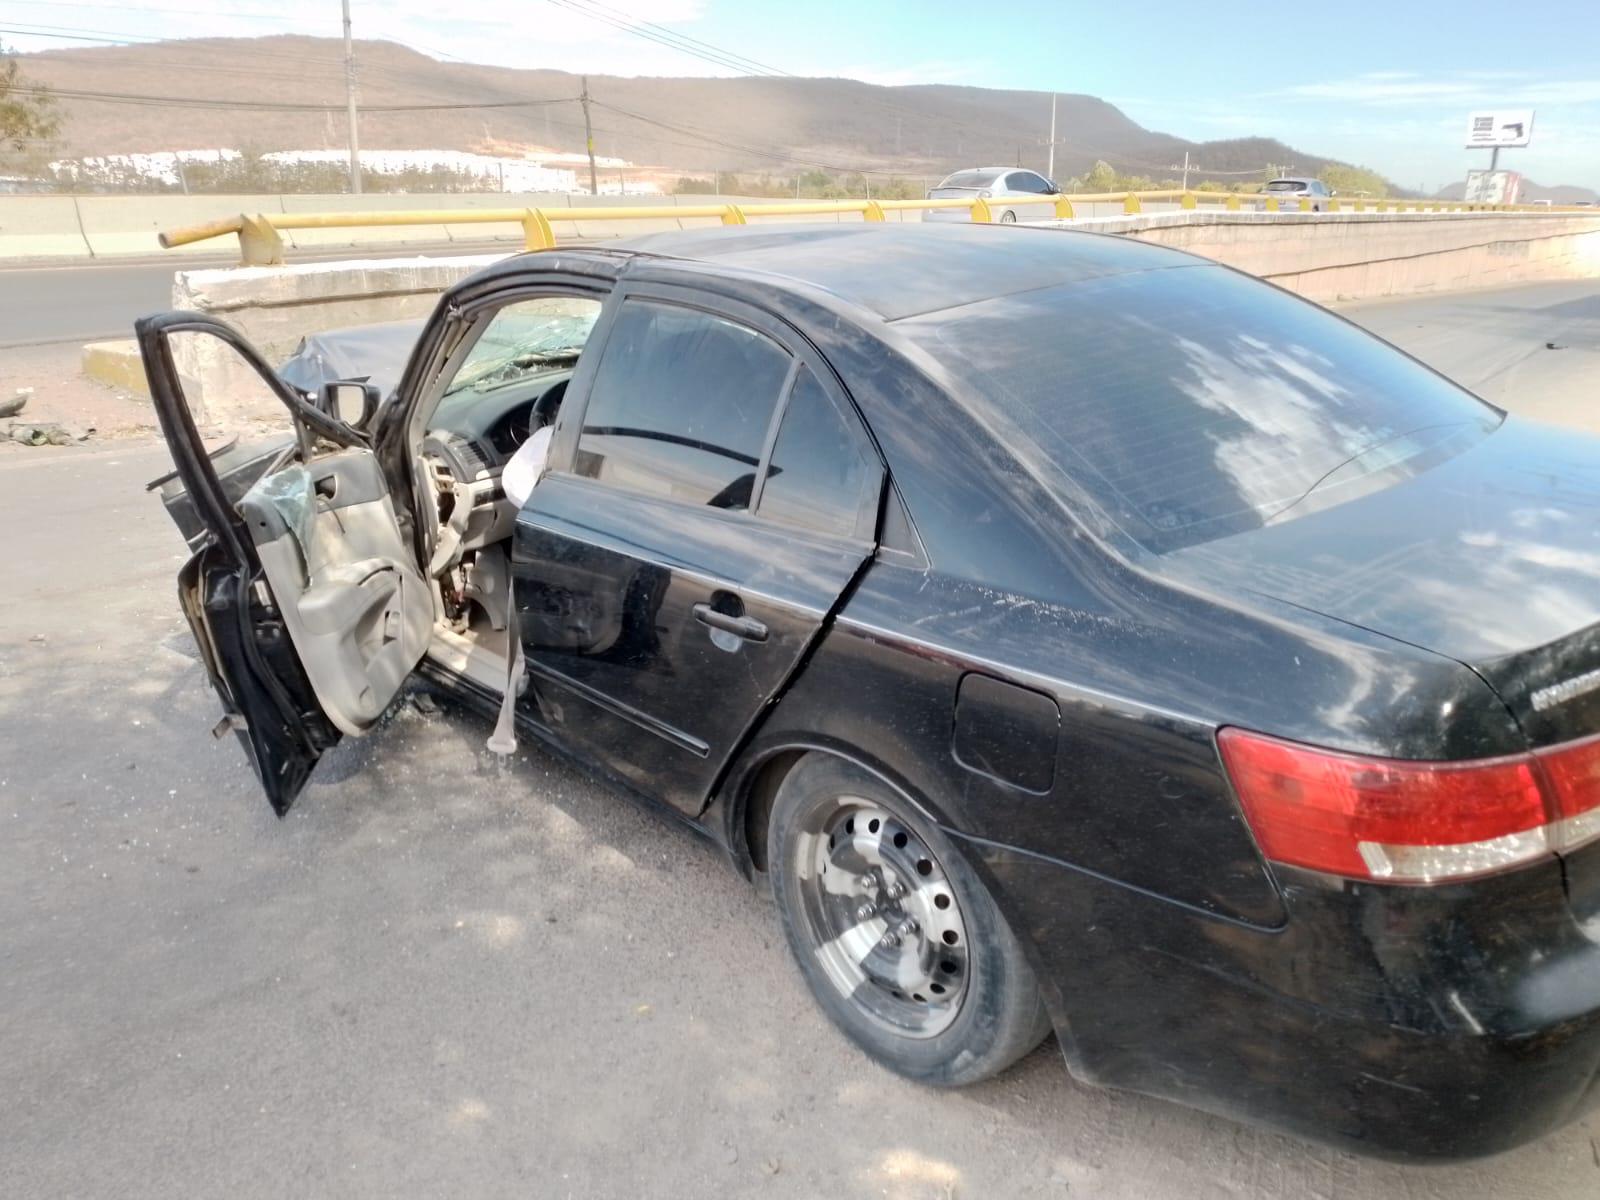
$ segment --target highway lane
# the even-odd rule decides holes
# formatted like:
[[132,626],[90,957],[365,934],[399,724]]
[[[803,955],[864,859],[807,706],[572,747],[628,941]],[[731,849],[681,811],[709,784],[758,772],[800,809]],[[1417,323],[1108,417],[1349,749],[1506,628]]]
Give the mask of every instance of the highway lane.
[[1600,280],[1531,284],[1508,288],[1377,301],[1341,306],[1338,311],[1495,403],[1524,416],[1594,429],[1600,426]]
[[129,336],[134,317],[170,306],[173,275],[172,263],[142,263],[0,270],[0,348],[68,340],[93,340]]
[[[138,316],[170,307],[173,276],[177,270],[228,266],[238,262],[235,253],[51,266],[0,267],[0,348],[75,340],[87,341],[130,336],[132,322]],[[357,254],[347,248],[320,254],[296,254],[294,262],[325,261],[350,258],[381,259],[454,256],[516,250],[511,242],[480,242],[365,250]]]

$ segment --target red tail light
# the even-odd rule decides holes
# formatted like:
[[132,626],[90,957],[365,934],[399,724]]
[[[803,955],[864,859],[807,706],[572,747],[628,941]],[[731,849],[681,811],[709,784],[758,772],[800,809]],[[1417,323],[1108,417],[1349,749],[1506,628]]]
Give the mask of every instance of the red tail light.
[[1460,878],[1512,867],[1600,838],[1600,737],[1515,756],[1450,762],[1408,761],[1334,752],[1230,728],[1219,731],[1218,742],[1224,763],[1261,850],[1274,861],[1350,877],[1415,883]]

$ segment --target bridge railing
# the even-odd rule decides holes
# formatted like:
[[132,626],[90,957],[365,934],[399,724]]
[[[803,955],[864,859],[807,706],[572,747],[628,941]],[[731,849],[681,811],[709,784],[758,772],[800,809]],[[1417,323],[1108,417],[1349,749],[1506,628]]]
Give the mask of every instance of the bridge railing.
[[[890,200],[857,199],[663,206],[582,207],[575,208],[437,209],[331,212],[244,213],[204,223],[162,231],[158,239],[165,249],[231,235],[237,236],[243,265],[272,265],[284,262],[282,231],[441,225],[521,224],[527,250],[547,249],[556,245],[555,227],[560,224],[638,220],[719,219],[724,225],[744,225],[753,217],[858,214],[866,221],[885,221],[885,213],[966,209],[972,222],[995,222],[997,212],[1030,205],[1050,205],[1056,219],[1076,219],[1079,206],[1120,204],[1125,214],[1142,214],[1145,204],[1176,204],[1181,211],[1213,206],[1228,211],[1312,211],[1312,201],[1302,198],[1290,207],[1271,194],[1164,190],[1024,196]],[[1488,205],[1428,201],[1334,197],[1325,202],[1327,212],[1566,212],[1593,213],[1595,209],[1576,206]]]

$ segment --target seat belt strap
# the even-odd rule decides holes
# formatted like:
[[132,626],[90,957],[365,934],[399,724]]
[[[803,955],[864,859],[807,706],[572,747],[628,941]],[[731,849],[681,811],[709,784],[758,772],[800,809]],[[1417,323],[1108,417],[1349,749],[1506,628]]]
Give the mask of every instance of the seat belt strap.
[[506,626],[509,652],[505,694],[495,727],[486,744],[490,752],[507,757],[515,752],[518,744],[515,729],[515,708],[521,690],[525,672],[525,663],[514,592],[508,588]]

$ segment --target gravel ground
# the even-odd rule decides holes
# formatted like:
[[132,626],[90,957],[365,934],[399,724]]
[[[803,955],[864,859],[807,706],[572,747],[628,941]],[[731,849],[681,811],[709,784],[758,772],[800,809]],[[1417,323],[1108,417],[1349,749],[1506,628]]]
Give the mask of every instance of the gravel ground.
[[272,818],[235,743],[205,736],[217,714],[172,597],[182,543],[140,485],[166,468],[161,447],[130,443],[102,450],[0,450],[0,507],[13,574],[0,625],[0,889],[7,915],[0,938],[0,1196],[552,1196],[976,1197],[1067,1196],[1252,1200],[1577,1200],[1600,1194],[1600,1116],[1485,1164],[1414,1169],[1362,1160],[1150,1099],[1080,1087],[1068,1077],[1051,1042],[997,1081],[955,1093],[920,1089],[871,1065],[825,1023],[789,963],[773,913],[706,843],[533,747],[504,767],[480,749],[489,723],[447,705],[432,714],[402,706],[379,731],[331,751],[288,820]]

